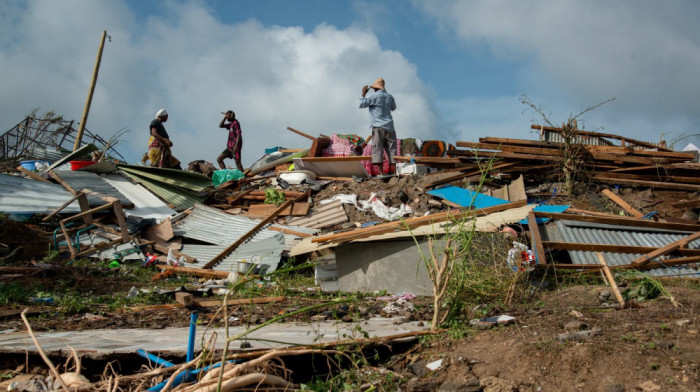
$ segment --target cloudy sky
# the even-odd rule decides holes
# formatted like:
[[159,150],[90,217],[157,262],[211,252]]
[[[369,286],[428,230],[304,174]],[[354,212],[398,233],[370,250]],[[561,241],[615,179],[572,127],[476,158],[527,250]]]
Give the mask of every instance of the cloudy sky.
[[514,0],[473,1],[443,0],[345,1],[288,0],[227,1],[7,0],[0,2],[0,128],[4,133],[37,106],[41,113],[51,110],[76,121],[80,119],[102,30],[106,30],[112,41],[106,43],[87,128],[108,138],[123,128],[129,129],[117,148],[133,164],[146,149],[149,123],[158,109],[166,108],[170,114],[166,127],[174,143],[174,154],[184,162],[199,159],[214,160],[225,146],[226,132],[218,128],[222,110],[234,109],[242,125],[244,140],[243,164],[248,167],[268,147],[308,148],[309,141],[286,130],[287,125],[311,134],[352,133],[367,136],[367,112],[356,107],[361,88],[381,75],[397,102],[395,121],[399,137],[475,141],[483,135],[535,139],[529,125],[542,119],[518,100],[524,94],[557,124],[583,109],[614,97],[614,101],[582,116],[584,128],[655,142],[662,137],[679,150],[690,141],[700,146],[700,28],[700,1],[665,0],[522,1]]

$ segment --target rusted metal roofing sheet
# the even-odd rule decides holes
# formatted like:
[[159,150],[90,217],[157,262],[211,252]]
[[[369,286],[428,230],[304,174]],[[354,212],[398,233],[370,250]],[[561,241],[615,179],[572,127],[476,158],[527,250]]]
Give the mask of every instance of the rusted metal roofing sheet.
[[[71,194],[60,185],[42,182],[35,180],[12,176],[4,174],[0,174],[0,212],[12,214],[24,214],[49,213],[58,208],[74,196]],[[76,213],[81,212],[77,201],[64,208],[63,212],[68,213]]]
[[[609,225],[594,223],[560,220],[545,226],[547,240],[578,243],[656,247],[660,248],[690,235],[693,232],[686,232],[658,229]],[[658,268],[644,271],[644,273],[653,276],[683,276],[700,278],[700,272],[691,265],[664,268]],[[602,252],[609,266],[627,265],[643,254]],[[568,251],[573,264],[598,264],[596,253],[588,251]],[[700,239],[688,244],[689,249],[700,249]],[[661,262],[669,257],[664,256],[657,259]]]
[[320,229],[343,223],[349,221],[341,202],[337,200],[323,205],[317,205],[309,210],[307,216],[299,217],[287,218],[285,223],[292,225]]
[[[238,262],[244,260],[248,262],[252,262],[259,258],[256,262],[268,266],[266,272],[273,272],[277,267],[281,259],[281,255],[285,248],[285,239],[283,234],[278,232],[271,237],[264,239],[246,243],[240,246],[220,262],[212,268],[215,270],[222,271],[235,271]],[[227,245],[201,245],[183,244],[182,252],[197,259],[198,264],[206,264],[216,256],[226,249]]]
[[[254,228],[260,221],[241,216],[235,216],[201,204],[196,204],[192,212],[187,217],[173,225],[174,234],[216,245],[230,245]],[[282,229],[305,233],[311,235],[318,230],[295,226],[274,225],[267,226],[251,237],[246,243],[260,240],[272,237],[280,232],[267,229],[271,226]],[[289,250],[298,242],[297,235],[284,233],[285,250]]]

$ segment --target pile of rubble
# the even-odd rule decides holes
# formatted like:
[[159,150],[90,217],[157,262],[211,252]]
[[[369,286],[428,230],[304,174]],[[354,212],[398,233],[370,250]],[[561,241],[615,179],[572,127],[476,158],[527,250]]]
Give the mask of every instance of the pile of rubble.
[[[538,268],[599,269],[604,259],[611,268],[637,268],[659,276],[698,276],[696,264],[700,259],[700,227],[698,220],[700,181],[697,152],[673,152],[668,147],[612,135],[576,130],[576,143],[580,148],[578,181],[585,181],[594,192],[579,197],[563,194],[560,180],[564,148],[557,128],[532,126],[540,131],[540,141],[486,137],[475,143],[457,141],[455,146],[439,141],[401,140],[395,176],[372,177],[368,143],[353,135],[312,136],[292,128],[288,129],[310,140],[309,149],[273,149],[247,171],[214,186],[210,177],[194,172],[121,164],[105,160],[71,171],[67,164],[84,158],[98,149],[89,143],[36,171],[19,166],[15,173],[1,174],[0,211],[21,220],[39,214],[44,222],[57,219],[58,227],[51,235],[53,249],[62,250],[70,260],[81,257],[124,260],[135,259],[187,273],[222,276],[237,272],[240,263],[251,262],[271,273],[283,259],[291,256],[321,259],[317,273],[319,284],[332,291],[383,290],[432,295],[427,275],[407,279],[400,271],[416,265],[416,256],[386,249],[405,248],[402,243],[446,233],[446,223],[458,217],[475,219],[476,230],[497,231],[508,227],[532,248]],[[670,192],[667,202],[651,197],[651,193]],[[221,170],[213,174],[230,174],[231,170]]]

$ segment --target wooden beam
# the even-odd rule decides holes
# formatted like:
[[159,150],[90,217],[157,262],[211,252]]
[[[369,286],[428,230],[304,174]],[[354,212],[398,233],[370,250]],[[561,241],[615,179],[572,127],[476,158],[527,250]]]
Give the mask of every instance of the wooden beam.
[[231,273],[227,271],[220,271],[209,269],[187,267],[173,266],[169,265],[157,264],[156,267],[162,270],[172,270],[173,272],[187,275],[191,275],[204,278],[227,278]]
[[78,195],[75,195],[69,200],[62,205],[54,211],[42,219],[42,221],[46,221],[56,215],[65,208],[69,205],[76,201],[80,196],[80,194],[76,194]]
[[534,211],[530,211],[528,215],[528,225],[531,236],[531,249],[535,250],[536,261],[538,265],[546,265],[547,263],[546,255],[541,236]]
[[435,180],[422,185],[426,188],[431,188],[443,184],[458,180],[463,178],[470,177],[476,175],[483,175],[486,173],[515,165],[517,163],[511,162],[507,163],[503,163],[493,166],[487,170],[482,170],[480,169],[448,176],[444,178]]
[[597,174],[590,177],[593,179],[600,182],[611,184],[627,185],[629,186],[646,188],[659,189],[683,190],[690,191],[700,191],[700,185],[683,184],[664,182],[648,181],[614,178],[608,177],[604,174]]
[[583,209],[567,208],[566,212],[569,213],[587,215],[597,216],[604,217],[618,217],[617,215],[595,211],[587,210]]
[[[648,181],[671,182],[681,183],[700,184],[700,176],[695,177],[675,176],[664,175],[659,173],[651,175],[640,175],[621,173],[614,173],[609,172],[605,173],[605,178],[614,178],[635,180],[644,181]],[[589,171],[588,176],[596,175],[598,173],[590,173]]]
[[43,177],[32,171],[28,170],[20,165],[15,169],[35,180],[43,182],[51,183],[50,181]]
[[668,254],[677,249],[683,247],[687,246],[687,244],[696,240],[700,238],[700,231],[698,231],[693,234],[676,241],[654,251],[648,253],[634,260],[632,263],[635,267],[639,267],[646,264],[657,257]]
[[299,135],[309,139],[313,141],[315,141],[317,138],[302,132],[297,130],[290,127],[287,127],[288,130],[293,132]]
[[203,266],[206,269],[211,268],[227,256],[234,250],[275,218],[285,209],[298,200],[300,200],[304,197],[308,197],[306,193],[287,201],[279,207],[269,216],[261,221],[257,225],[242,236]]
[[[227,300],[225,304],[228,306],[234,305],[257,304],[263,304],[277,302],[282,302],[287,298],[284,296],[277,296],[275,297],[263,297],[253,298],[233,299]],[[195,304],[201,307],[219,307],[224,305],[224,301],[214,300],[207,301],[196,301]]]
[[616,297],[622,308],[625,308],[625,302],[619,290],[613,275],[612,274],[602,253],[596,251],[596,254],[611,287]]
[[569,214],[542,212],[537,211],[533,213],[538,217],[563,220],[565,220],[600,223],[612,225],[616,225],[636,227],[645,227],[649,228],[673,230],[680,231],[695,232],[700,230],[700,224],[692,224],[657,222],[625,217],[604,217]]
[[52,170],[49,170],[48,173],[50,177],[51,177],[61,185],[73,195],[77,195],[79,193],[76,191],[69,185],[57,174]]
[[434,214],[422,217],[418,217],[396,222],[391,222],[370,227],[356,229],[348,232],[331,234],[312,239],[312,243],[323,243],[327,242],[342,243],[381,234],[391,233],[397,230],[404,230],[407,228],[413,228],[425,225],[443,222],[450,219],[458,219],[475,216],[487,215],[491,213],[498,212],[527,205],[525,200],[474,210],[466,210],[456,213],[451,211]]
[[601,193],[619,206],[628,213],[634,217],[639,219],[643,218],[644,214],[643,214],[633,207],[623,199],[608,189],[604,189]]

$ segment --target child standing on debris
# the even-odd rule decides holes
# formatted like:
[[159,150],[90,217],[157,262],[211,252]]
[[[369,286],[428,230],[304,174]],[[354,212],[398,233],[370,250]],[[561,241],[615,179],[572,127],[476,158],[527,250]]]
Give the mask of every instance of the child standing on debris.
[[[370,86],[365,85],[362,89],[362,94],[359,105],[360,108],[369,108],[370,124],[370,128],[372,131],[372,162],[377,173],[381,173],[381,167],[383,163],[383,157],[385,150],[388,157],[390,168],[389,172],[395,172],[395,163],[394,159],[397,149],[396,134],[393,119],[391,112],[397,108],[393,96],[385,90],[385,83],[383,78],[379,78]],[[370,88],[375,90],[369,94],[367,94]]]
[[223,159],[230,158],[234,159],[237,169],[243,172],[244,170],[241,160],[242,134],[239,121],[235,118],[235,114],[232,110],[228,110],[218,127],[228,129],[229,132],[226,149],[218,156],[217,161],[221,169],[226,169]]

